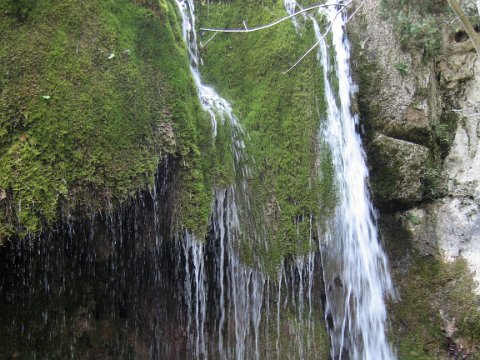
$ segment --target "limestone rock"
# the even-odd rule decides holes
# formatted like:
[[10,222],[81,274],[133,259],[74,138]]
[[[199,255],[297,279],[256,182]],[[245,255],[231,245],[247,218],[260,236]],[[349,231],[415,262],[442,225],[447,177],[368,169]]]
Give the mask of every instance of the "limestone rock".
[[453,197],[442,200],[438,208],[437,235],[439,246],[444,256],[447,261],[452,261],[461,256],[467,260],[474,277],[478,285],[475,291],[480,295],[480,200],[467,197]]
[[430,124],[430,120],[426,111],[417,106],[417,107],[410,104],[406,109],[402,117],[394,121],[384,124],[383,129],[383,133],[392,137],[425,145],[429,145],[432,140],[432,130]]
[[389,137],[379,134],[375,138],[371,144],[369,151],[371,167],[372,186],[374,196],[379,203],[395,202],[403,204],[409,204],[422,201],[424,192],[424,180],[427,176],[429,159],[429,150],[427,147],[410,142]]
[[416,143],[430,147],[432,143],[432,125],[439,121],[442,106],[437,97],[438,88],[433,63],[427,63],[417,54],[403,51],[397,36],[390,21],[385,20],[380,13],[378,0],[367,0],[361,12],[361,17],[355,18],[350,25],[352,29],[352,37],[355,61],[353,68],[360,86],[359,99],[362,114],[367,128],[391,137]]
[[475,53],[455,53],[439,62],[438,66],[441,77],[441,83],[445,88],[450,89],[454,89],[459,87],[459,82],[465,81],[473,78],[474,72],[473,67],[475,59]]
[[480,295],[480,124],[479,120],[480,104],[480,61],[477,60],[473,69],[476,76],[463,87],[464,95],[458,99],[458,107],[462,109],[453,144],[445,162],[445,171],[449,179],[448,189],[450,196],[444,199],[439,203],[437,229],[439,245],[447,260],[453,260],[459,256],[463,256],[468,262],[478,284],[476,291]]

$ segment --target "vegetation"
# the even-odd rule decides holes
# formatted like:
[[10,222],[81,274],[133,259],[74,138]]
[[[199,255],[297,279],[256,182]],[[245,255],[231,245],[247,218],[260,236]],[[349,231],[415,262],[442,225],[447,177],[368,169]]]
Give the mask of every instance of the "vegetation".
[[446,157],[453,143],[454,139],[459,116],[455,113],[450,111],[451,112],[444,111],[441,116],[439,123],[434,126],[434,130],[435,138],[439,147],[439,151],[442,159]]
[[70,2],[39,0],[32,2],[10,0],[0,4],[0,163],[0,240],[14,233],[34,233],[56,220],[60,205],[67,211],[97,211],[109,202],[121,201],[134,192],[151,184],[160,159],[168,154],[183,157],[181,174],[184,184],[179,215],[190,228],[205,228],[208,221],[210,202],[210,180],[205,177],[206,169],[212,166],[199,153],[212,151],[209,123],[200,109],[188,66],[185,49],[181,47],[181,32],[175,6],[167,1],[151,1],[113,0]]
[[22,22],[26,20],[30,13],[34,8],[36,6],[37,0],[6,0],[5,11],[10,15],[14,17],[19,21]]
[[442,29],[448,26],[452,23],[457,23],[459,27],[464,27],[478,49],[479,40],[474,28],[475,22],[479,20],[478,15],[478,9],[474,1],[470,0],[462,2],[462,6],[455,0],[425,0],[421,1],[409,0],[381,0],[382,12],[386,18],[390,18],[393,22],[395,31],[399,34],[400,40],[405,49],[410,49],[412,48],[422,50],[425,60],[439,54],[442,42],[441,35]]
[[407,64],[403,62],[400,62],[394,65],[394,66],[399,72],[402,76],[406,76],[409,72],[409,69],[408,64]]
[[394,24],[394,28],[399,35],[401,43],[406,49],[411,48],[422,49],[425,59],[437,55],[441,48],[441,36],[438,18],[444,16],[448,13],[448,5],[446,1],[440,0],[415,1],[413,0],[382,0],[381,4],[384,15],[392,19]]
[[[287,21],[272,28],[250,34],[219,34],[202,49],[204,64],[202,71],[207,82],[215,85],[223,96],[232,101],[235,110],[245,129],[247,153],[256,161],[251,165],[253,173],[249,181],[253,212],[253,222],[266,218],[268,241],[255,244],[250,240],[241,248],[244,258],[251,261],[258,258],[268,272],[276,273],[276,268],[286,254],[300,254],[312,250],[310,216],[320,217],[318,209],[330,207],[332,204],[319,203],[319,193],[323,193],[325,198],[333,192],[332,168],[328,164],[329,158],[325,155],[320,169],[315,166],[318,146],[317,135],[321,116],[325,111],[321,70],[313,53],[292,72],[284,73],[314,42],[312,23],[300,19],[299,24],[303,29],[297,32],[291,22]],[[285,15],[283,3],[271,0],[259,4],[236,0],[225,3],[216,2],[197,7],[199,27],[232,28],[241,28],[244,20],[250,27],[268,23]],[[264,233],[264,224],[254,224],[257,234]],[[318,181],[321,170],[326,181]],[[206,33],[203,39],[205,43],[211,35]]]
[[[400,359],[434,359],[454,357],[454,351],[459,356],[466,356],[475,351],[477,357],[468,357],[474,359],[478,358],[480,338],[480,312],[478,308],[478,299],[472,294],[474,283],[465,260],[460,258],[450,265],[439,260],[414,255],[412,263],[406,274],[397,276],[396,282],[400,288],[399,301],[391,305],[391,310],[393,325],[392,333],[393,341],[398,347],[398,355]],[[449,322],[452,329],[447,329]]]

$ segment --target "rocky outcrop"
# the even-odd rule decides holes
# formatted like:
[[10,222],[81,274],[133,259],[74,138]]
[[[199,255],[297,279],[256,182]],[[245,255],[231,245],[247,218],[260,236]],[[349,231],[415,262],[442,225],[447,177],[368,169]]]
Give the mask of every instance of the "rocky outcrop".
[[437,173],[438,162],[434,161],[441,158],[436,131],[443,121],[442,112],[445,106],[443,98],[439,96],[440,90],[435,63],[425,62],[421,54],[403,51],[391,23],[383,18],[379,9],[379,1],[367,0],[360,14],[351,25],[351,35],[354,45],[354,66],[360,89],[358,98],[360,111],[366,133],[366,145],[371,171],[372,192],[377,206],[391,208],[399,205],[403,208],[413,206],[432,197],[431,176]]
[[456,105],[460,115],[460,120],[455,133],[455,138],[451,149],[445,161],[445,173],[448,178],[448,196],[440,201],[438,207],[438,220],[437,225],[438,243],[446,259],[451,260],[461,256],[468,261],[478,283],[477,292],[480,293],[480,121],[480,61],[476,60],[474,67],[472,56],[469,62],[465,60],[464,64],[468,75],[473,78],[462,87],[463,96],[458,98]]
[[456,36],[456,28],[444,33],[444,52],[435,59],[426,60],[418,50],[404,51],[390,21],[381,15],[379,0],[367,0],[360,14],[351,25],[352,33],[361,34],[353,37],[355,51],[357,79],[360,85],[359,106],[366,130],[367,149],[371,170],[372,191],[378,207],[401,213],[405,219],[414,217],[423,219],[411,228],[413,242],[422,253],[441,255],[450,260],[462,255],[468,260],[480,285],[480,244],[479,235],[480,217],[479,199],[480,191],[480,155],[478,151],[480,132],[480,75],[480,65],[468,38]]
[[[475,288],[480,295],[480,64],[468,38],[460,37],[456,28],[446,29],[443,36],[444,52],[435,58],[425,59],[420,51],[414,49],[404,50],[390,20],[380,10],[380,0],[367,0],[349,25],[354,52],[352,57],[356,79],[359,85],[358,102],[370,168],[371,186],[375,204],[380,210],[380,223],[398,291],[398,302],[391,307],[394,337],[399,338],[399,358],[423,354],[429,358],[448,358],[446,351],[418,340],[417,330],[423,339],[438,339],[447,334],[446,338],[461,355],[479,353],[478,337],[468,335],[479,331],[478,301],[471,292]],[[465,343],[465,334],[470,337],[470,349]]]
[[429,163],[429,148],[415,143],[397,139],[380,134],[377,134],[370,145],[370,153],[375,155],[375,160],[371,162],[371,175],[375,180],[374,185],[374,191],[378,199],[384,203],[393,203],[408,204],[417,202],[422,200],[425,189],[425,180],[427,176],[425,164]]

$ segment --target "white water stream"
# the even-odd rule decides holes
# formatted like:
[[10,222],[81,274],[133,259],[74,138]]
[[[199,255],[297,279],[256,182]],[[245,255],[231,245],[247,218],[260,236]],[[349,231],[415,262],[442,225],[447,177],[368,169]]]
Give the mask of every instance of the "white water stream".
[[[327,107],[326,119],[321,123],[320,142],[326,143],[331,152],[336,175],[339,199],[335,214],[321,244],[327,302],[325,312],[331,338],[331,356],[335,359],[346,359],[385,360],[396,359],[386,337],[386,317],[385,295],[393,295],[393,288],[387,265],[387,257],[380,246],[374,213],[367,187],[368,173],[366,158],[358,131],[358,116],[351,113],[351,99],[356,91],[350,73],[350,46],[344,31],[346,18],[346,13],[340,13],[336,6],[330,6],[321,10],[327,17],[331,25],[331,43],[327,44],[319,25],[313,16],[311,16],[319,45],[318,58],[322,66]],[[301,7],[293,0],[284,0],[285,7],[290,14]],[[334,53],[335,62],[330,64],[329,57],[330,52]],[[339,3],[336,1],[328,0],[326,4]],[[337,79],[338,87],[335,90],[334,79]]]
[[[188,48],[190,66],[202,108],[210,115],[213,137],[217,135],[217,127],[229,121],[231,133],[231,149],[234,155],[234,167],[238,183],[227,188],[216,189],[212,215],[214,240],[219,242],[219,249],[215,255],[217,279],[215,286],[219,287],[219,301],[217,333],[218,341],[215,358],[228,359],[259,359],[260,353],[259,345],[261,313],[266,280],[259,270],[247,267],[241,262],[237,248],[241,231],[238,217],[237,200],[237,186],[241,187],[242,195],[246,192],[248,170],[242,163],[244,156],[243,130],[234,115],[230,103],[224,99],[212,88],[202,83],[199,68],[201,61],[199,54],[195,29],[195,9],[193,0],[175,0],[182,16],[183,36]],[[195,323],[195,353],[198,358],[208,358],[204,332],[205,312],[204,295],[198,293],[198,289],[205,293],[205,283],[201,274],[188,277],[194,280],[186,284],[188,295],[194,288],[196,292],[191,312],[196,319],[190,321]],[[192,256],[195,271],[203,271],[204,267],[203,245],[193,240],[197,245],[191,246],[191,251],[185,253]],[[235,335],[235,342],[227,344],[224,334],[233,331]],[[242,198],[242,204],[248,204],[248,199]],[[186,258],[187,268],[192,261]],[[187,236],[187,244],[191,244],[190,236]]]
[[[372,207],[367,189],[368,173],[360,137],[356,129],[358,118],[350,113],[350,102],[355,88],[351,79],[349,65],[349,45],[344,33],[344,17],[332,6],[323,10],[332,23],[332,43],[327,46],[317,22],[311,16],[320,46],[319,57],[323,70],[327,111],[321,130],[320,140],[327,144],[332,153],[340,200],[330,226],[321,244],[327,297],[326,316],[332,343],[331,355],[335,359],[389,360],[396,358],[386,338],[386,325],[385,295],[392,292],[392,285],[387,269],[387,260],[379,242]],[[249,268],[240,262],[237,247],[241,230],[238,217],[236,185],[216,191],[212,217],[214,237],[219,243],[219,252],[215,257],[220,300],[216,328],[218,340],[215,352],[218,358],[258,359],[260,355],[259,342],[262,306],[270,301],[264,301],[266,280],[259,270]],[[183,36],[188,47],[190,66],[202,107],[211,117],[213,137],[218,126],[229,120],[232,131],[232,150],[235,155],[234,169],[242,180],[237,185],[246,186],[246,169],[238,164],[244,156],[243,132],[234,115],[230,103],[217,94],[214,89],[202,83],[199,69],[200,61],[195,30],[195,12],[193,0],[176,0],[183,19]],[[189,326],[194,327],[195,339],[191,339],[197,358],[209,358],[205,336],[206,296],[204,245],[187,235],[184,244],[187,295],[190,308]],[[298,294],[298,299],[291,299],[298,307],[298,322],[304,315],[304,293],[308,292],[309,311],[311,312],[311,286],[313,279],[313,257],[296,260],[296,267],[299,289],[286,289],[285,305],[289,301],[288,294]],[[277,333],[280,329],[282,278],[289,287],[283,267],[279,275],[277,301]],[[285,0],[285,7],[290,14],[299,6],[295,1]],[[304,358],[302,332],[297,340],[299,357]],[[329,64],[329,51],[335,51],[335,63]],[[235,339],[233,343],[224,335],[234,331]],[[333,88],[333,77],[338,80],[338,89]],[[277,357],[280,351],[277,335]]]

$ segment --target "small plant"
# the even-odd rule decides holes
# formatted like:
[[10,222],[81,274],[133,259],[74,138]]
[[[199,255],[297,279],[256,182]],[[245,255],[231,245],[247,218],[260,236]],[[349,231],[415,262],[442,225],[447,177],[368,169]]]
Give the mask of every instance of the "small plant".
[[394,65],[394,67],[399,71],[400,75],[405,76],[409,73],[409,68],[408,64],[407,64],[403,62],[400,62]]
[[451,133],[449,124],[438,124],[434,126],[434,133],[440,144],[449,144],[451,141]]
[[442,176],[442,172],[440,167],[434,165],[428,168],[427,168],[425,172],[425,176],[423,180],[424,190],[424,196],[431,200],[437,199],[445,195],[445,185]]
[[409,213],[406,215],[406,219],[411,223],[414,225],[420,225],[422,222],[422,220],[417,216],[411,213]]
[[448,5],[440,1],[428,0],[424,1],[404,0],[382,0],[381,5],[381,10],[385,17],[391,19],[394,25],[394,29],[398,34],[402,45],[406,50],[414,48],[423,50],[424,59],[428,59],[438,54],[441,48],[441,39],[440,30],[438,26],[438,18],[446,16]]

